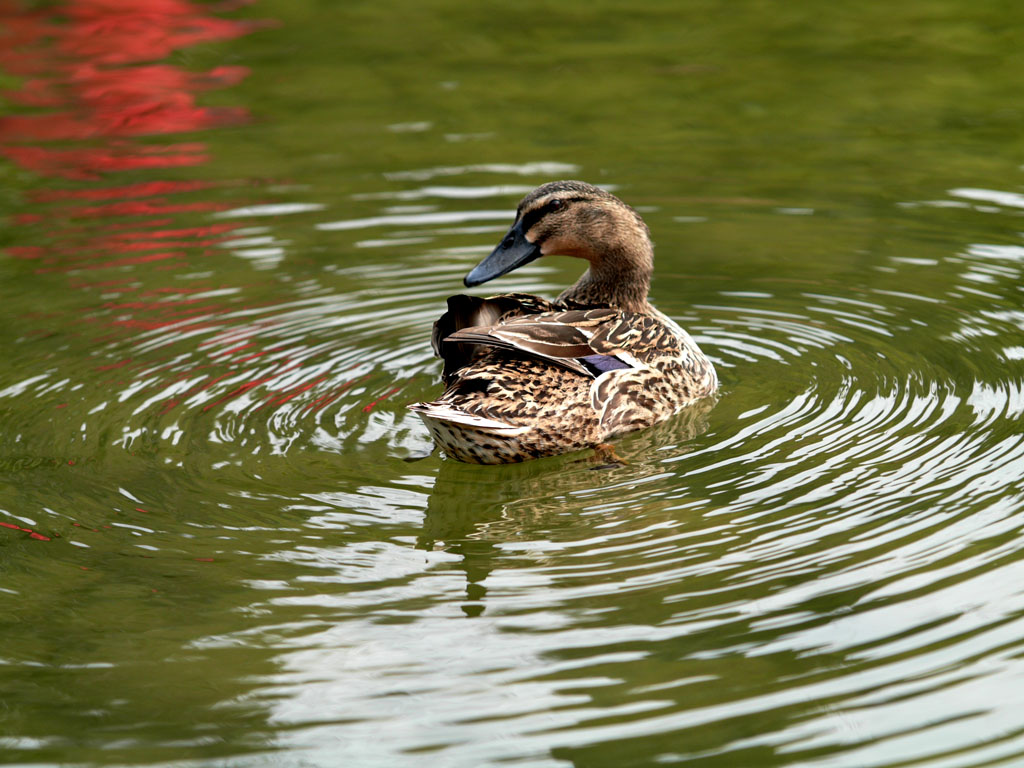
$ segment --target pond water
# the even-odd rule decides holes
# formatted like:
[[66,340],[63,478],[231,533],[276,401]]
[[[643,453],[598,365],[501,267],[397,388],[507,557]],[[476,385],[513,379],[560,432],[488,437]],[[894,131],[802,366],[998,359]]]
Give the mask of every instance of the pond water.
[[[285,1],[193,5],[183,0],[0,1],[0,193],[7,221],[0,234],[0,598],[0,763],[28,765],[439,766],[991,766],[1024,764],[1024,292],[1024,52],[1020,4],[929,0],[861,4],[661,2],[455,3]],[[579,178],[611,188],[645,215],[657,243],[653,302],[689,329],[720,370],[720,402],[617,443],[628,465],[598,470],[581,454],[500,467],[465,466],[432,452],[426,429],[404,406],[440,391],[429,329],[466,272],[499,240],[522,193],[553,178]],[[580,262],[551,257],[485,287],[555,295],[580,273]]]

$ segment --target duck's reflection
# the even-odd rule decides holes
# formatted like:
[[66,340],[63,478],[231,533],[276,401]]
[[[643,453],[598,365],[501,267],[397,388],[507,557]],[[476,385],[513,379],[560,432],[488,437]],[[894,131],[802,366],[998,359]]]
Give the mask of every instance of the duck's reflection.
[[707,429],[709,413],[717,401],[709,397],[689,407],[665,423],[623,438],[614,446],[624,465],[610,465],[590,451],[517,464],[492,466],[472,465],[450,460],[443,461],[427,505],[426,514],[416,546],[423,549],[442,549],[461,556],[460,566],[467,576],[466,601],[461,608],[469,617],[483,614],[487,579],[502,557],[509,557],[502,545],[515,541],[533,541],[552,537],[577,522],[566,510],[579,508],[578,498],[570,505],[567,499],[584,495],[602,504],[642,495],[646,479],[674,470],[666,461],[693,450],[691,441]]

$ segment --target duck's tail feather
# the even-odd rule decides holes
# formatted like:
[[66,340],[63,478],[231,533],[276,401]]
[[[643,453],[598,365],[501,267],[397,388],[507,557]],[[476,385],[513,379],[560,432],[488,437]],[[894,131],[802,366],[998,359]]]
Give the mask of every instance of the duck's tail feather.
[[448,405],[434,402],[423,402],[409,405],[409,409],[417,413],[422,417],[471,427],[484,430],[500,432],[507,435],[519,434],[527,431],[530,427],[517,425],[468,413]]

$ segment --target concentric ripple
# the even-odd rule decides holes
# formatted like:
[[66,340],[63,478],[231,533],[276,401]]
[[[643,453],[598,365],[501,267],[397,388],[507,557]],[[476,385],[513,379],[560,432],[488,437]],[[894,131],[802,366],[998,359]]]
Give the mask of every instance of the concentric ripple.
[[[716,6],[547,4],[542,15],[512,4],[331,3],[63,0],[0,3],[0,171],[5,205],[0,257],[0,763],[26,765],[319,768],[408,765],[627,768],[680,764],[710,768],[969,768],[1024,765],[1024,429],[1024,238],[1017,38],[1008,4],[955,3],[746,4],[727,14]],[[429,328],[467,272],[502,236],[523,193],[555,178],[581,178],[613,189],[645,216],[657,246],[653,301],[692,332],[720,369],[720,397],[616,443],[625,465],[604,467],[586,452],[509,466],[479,467],[446,460],[405,405],[440,390]],[[578,276],[582,263],[545,257],[486,288],[553,295]]]
[[[417,567],[404,556],[402,540],[299,549],[277,555],[318,574],[257,606],[260,611],[300,610],[309,627],[282,656],[285,670],[263,691],[276,723],[301,729],[280,742],[326,760],[339,728],[353,740],[352,758],[373,763],[404,752],[438,751],[455,765],[497,762],[611,764],[641,750],[667,763],[708,760],[753,766],[770,754],[795,765],[893,764],[907,759],[960,766],[1024,756],[1024,733],[1013,721],[1004,681],[1019,674],[1024,611],[1020,542],[1024,438],[1018,426],[1024,402],[1021,367],[1009,367],[1021,326],[1018,312],[992,308],[1013,295],[1021,278],[1014,251],[992,266],[992,248],[971,246],[942,260],[948,280],[943,301],[906,289],[921,261],[893,257],[875,282],[826,290],[723,291],[719,300],[669,308],[716,360],[724,383],[720,402],[620,442],[628,466],[601,473],[577,457],[487,471],[442,461],[435,474],[397,476],[390,484],[316,495],[316,526],[345,531],[356,508],[395,524],[426,513],[416,544],[427,552]],[[460,642],[451,644],[452,602],[482,623],[459,625]],[[986,296],[964,289],[981,271],[990,276]],[[337,717],[358,710],[358,718],[323,722],[325,700]],[[285,624],[267,628],[268,641],[280,647]],[[372,738],[382,727],[391,735],[385,746]],[[663,296],[674,295],[671,279],[658,284]],[[451,577],[465,582],[461,599]]]
[[[77,259],[74,270],[61,269],[63,233],[42,257],[52,278],[73,287],[89,338],[87,355],[65,356],[68,313],[30,318],[18,332],[34,373],[0,390],[6,419],[49,418],[56,427],[52,446],[36,432],[12,470],[32,471],[31,457],[103,467],[111,449],[127,475],[113,505],[102,482],[83,479],[79,493],[91,501],[72,513],[27,488],[22,499],[49,512],[8,516],[18,531],[55,532],[82,545],[82,569],[102,568],[113,551],[166,561],[231,563],[232,588],[196,630],[166,637],[171,646],[208,661],[244,647],[267,667],[247,677],[233,705],[257,711],[268,742],[301,763],[330,764],[342,739],[352,764],[386,764],[407,754],[438,753],[450,764],[624,764],[638,751],[666,763],[879,765],[911,760],[961,765],[1024,756],[1024,733],[1013,723],[1005,680],[1019,675],[1024,611],[1019,478],[1024,474],[1022,314],[1014,305],[1022,275],[1019,248],[978,243],[944,254],[883,256],[854,283],[778,279],[737,290],[674,272],[662,246],[654,298],[714,358],[724,385],[719,398],[618,443],[626,466],[598,469],[585,453],[492,469],[462,465],[434,454],[425,430],[403,405],[438,391],[437,364],[429,350],[429,327],[465,273],[500,235],[521,187],[511,182],[445,187],[415,185],[458,173],[446,168],[393,176],[389,192],[355,193],[351,218],[311,199],[225,207],[208,243],[184,253],[170,282],[147,262],[116,264]],[[553,260],[505,278],[500,288],[554,295],[575,267]],[[648,210],[653,229],[695,226],[701,221],[667,205]],[[83,650],[73,663],[127,677],[131,669]],[[331,256],[295,248],[311,232],[330,240]],[[204,733],[189,729],[166,749],[202,744]],[[153,462],[164,468],[161,481],[144,481]]]

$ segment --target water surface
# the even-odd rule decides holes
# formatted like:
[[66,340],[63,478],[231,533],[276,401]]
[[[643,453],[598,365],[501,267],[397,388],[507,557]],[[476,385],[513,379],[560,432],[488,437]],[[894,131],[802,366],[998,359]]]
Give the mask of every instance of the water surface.
[[[1024,763],[1024,555],[1021,477],[1024,472],[1024,165],[1021,12],[1013,3],[917,2],[847,6],[686,3],[365,4],[265,1],[253,5],[69,1],[50,4],[0,3],[2,197],[0,431],[0,763],[24,765],[437,765],[982,766]],[[576,177],[609,187],[644,213],[656,240],[655,304],[688,328],[720,369],[720,402],[618,442],[627,466],[597,471],[583,453],[500,468],[461,465],[432,452],[426,429],[404,406],[440,391],[429,328],[467,271],[501,238],[519,198],[537,183]],[[544,259],[486,288],[556,295],[582,268],[570,259]]]

